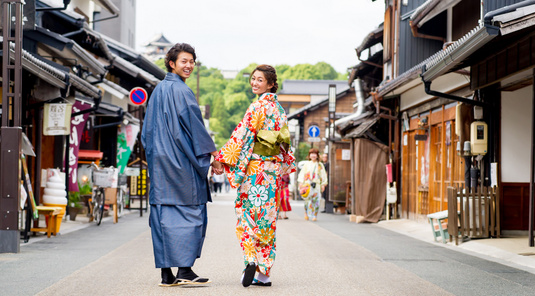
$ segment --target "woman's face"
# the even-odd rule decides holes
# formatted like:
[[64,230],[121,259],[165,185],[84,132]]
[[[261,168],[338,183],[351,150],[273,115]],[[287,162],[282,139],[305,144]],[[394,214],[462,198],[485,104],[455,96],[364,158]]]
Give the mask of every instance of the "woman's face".
[[311,161],[317,161],[318,159],[318,154],[315,153],[311,153],[310,156],[309,155]]
[[252,88],[252,92],[257,95],[261,95],[269,91],[273,87],[273,83],[269,84],[262,71],[255,71],[251,77],[250,84]]

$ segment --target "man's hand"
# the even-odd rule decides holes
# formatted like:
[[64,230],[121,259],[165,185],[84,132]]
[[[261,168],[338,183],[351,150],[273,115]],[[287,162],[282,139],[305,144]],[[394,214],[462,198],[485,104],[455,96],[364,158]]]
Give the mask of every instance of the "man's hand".
[[212,170],[215,174],[219,175],[223,173],[223,165],[218,161],[214,161],[211,163],[213,170]]
[[325,191],[326,185],[322,185],[321,190],[322,193]]

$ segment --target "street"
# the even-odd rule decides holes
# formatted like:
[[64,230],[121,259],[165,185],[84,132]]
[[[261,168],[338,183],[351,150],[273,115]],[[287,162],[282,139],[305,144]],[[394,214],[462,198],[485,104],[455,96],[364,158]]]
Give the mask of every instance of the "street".
[[243,264],[240,247],[234,233],[235,219],[233,209],[234,193],[219,194],[209,206],[209,225],[202,256],[195,264],[194,271],[201,276],[209,277],[213,283],[205,286],[159,287],[160,271],[154,268],[151,239],[148,224],[148,213],[141,218],[136,210],[122,217],[117,225],[108,219],[98,226],[93,223],[80,230],[22,245],[19,254],[0,254],[0,283],[3,295],[241,295],[261,294],[272,295],[535,295],[535,274],[415,239],[372,224],[350,223],[345,215],[320,214],[318,222],[304,221],[301,201],[292,201],[293,211],[288,213],[289,220],[279,220],[277,235],[277,256],[272,274],[273,287],[242,287],[240,280]]

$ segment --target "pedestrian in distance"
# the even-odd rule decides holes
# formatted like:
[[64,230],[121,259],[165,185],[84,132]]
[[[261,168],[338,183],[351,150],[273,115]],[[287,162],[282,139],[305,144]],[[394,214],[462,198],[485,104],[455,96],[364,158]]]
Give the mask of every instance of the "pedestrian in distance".
[[[157,85],[151,95],[144,120],[141,138],[145,150],[149,173],[151,180],[149,195],[150,209],[149,223],[151,230],[156,268],[161,268],[161,286],[171,286],[189,284],[205,284],[210,283],[209,279],[197,276],[192,268],[196,259],[200,257],[207,226],[207,215],[206,204],[211,198],[207,176],[211,165],[215,173],[222,173],[222,165],[216,161],[210,163],[211,157],[217,155],[216,147],[204,125],[200,109],[192,91],[185,83],[192,73],[195,66],[196,56],[194,48],[187,43],[177,43],[166,53],[165,64],[168,71],[164,80]],[[179,267],[175,277],[170,267]]]
[[251,285],[271,286],[270,272],[274,262],[276,253],[276,225],[281,193],[280,187],[282,177],[296,171],[294,152],[290,145],[290,138],[285,111],[279,103],[275,93],[278,89],[276,70],[268,65],[260,65],[255,68],[250,77],[250,84],[253,92],[259,98],[249,106],[242,121],[236,127],[229,140],[221,149],[216,159],[223,163],[229,182],[233,188],[237,188],[237,197],[235,203],[235,211],[237,218],[236,234],[240,242],[243,254],[245,267],[241,280],[242,286],[247,287]]
[[[329,186],[328,184],[323,192],[322,197],[324,200],[324,210],[320,211],[323,213],[326,213],[328,200],[329,200]],[[321,160],[325,169],[327,175],[328,177],[329,172],[329,168],[328,155],[329,154],[326,153],[322,154]]]
[[290,196],[289,186],[290,180],[289,175],[285,175],[282,177],[281,184],[281,198],[279,215],[279,219],[288,219],[287,212],[291,211],[292,210],[291,206],[289,202],[289,194]]
[[227,178],[224,178],[225,193],[226,192],[227,194],[230,190],[230,186],[231,187],[229,182]]
[[217,192],[222,193],[222,188],[224,181],[225,177],[221,174],[219,175],[215,174],[213,175],[214,189],[214,193],[216,194],[219,193]]
[[319,160],[319,152],[316,148],[309,149],[308,157],[309,161],[305,163],[298,176],[299,191],[302,192],[306,190],[307,194],[304,205],[305,211],[305,220],[309,220],[310,217],[312,221],[317,221],[317,216],[319,209],[319,205],[321,194],[325,189],[328,183],[327,178],[326,171],[323,165]]

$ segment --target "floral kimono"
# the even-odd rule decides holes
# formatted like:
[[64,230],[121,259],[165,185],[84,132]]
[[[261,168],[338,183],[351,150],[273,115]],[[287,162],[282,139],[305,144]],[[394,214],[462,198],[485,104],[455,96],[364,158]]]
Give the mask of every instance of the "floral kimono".
[[306,199],[304,204],[305,210],[305,217],[316,218],[319,210],[319,206],[321,194],[321,187],[328,184],[326,170],[321,162],[314,162],[310,161],[305,163],[298,176],[298,184],[309,183],[316,183],[316,188],[310,187],[310,192]]
[[279,204],[281,182],[282,176],[295,171],[295,158],[291,147],[286,114],[273,93],[265,93],[256,101],[252,103],[246,112],[244,117],[234,130],[229,141],[222,147],[216,159],[225,164],[225,170],[230,183],[233,188],[238,188],[238,194],[235,204],[235,212],[238,219],[236,227],[236,233],[243,251],[245,267],[250,262],[256,263],[260,272],[268,276],[274,261],[276,244],[275,235]]

